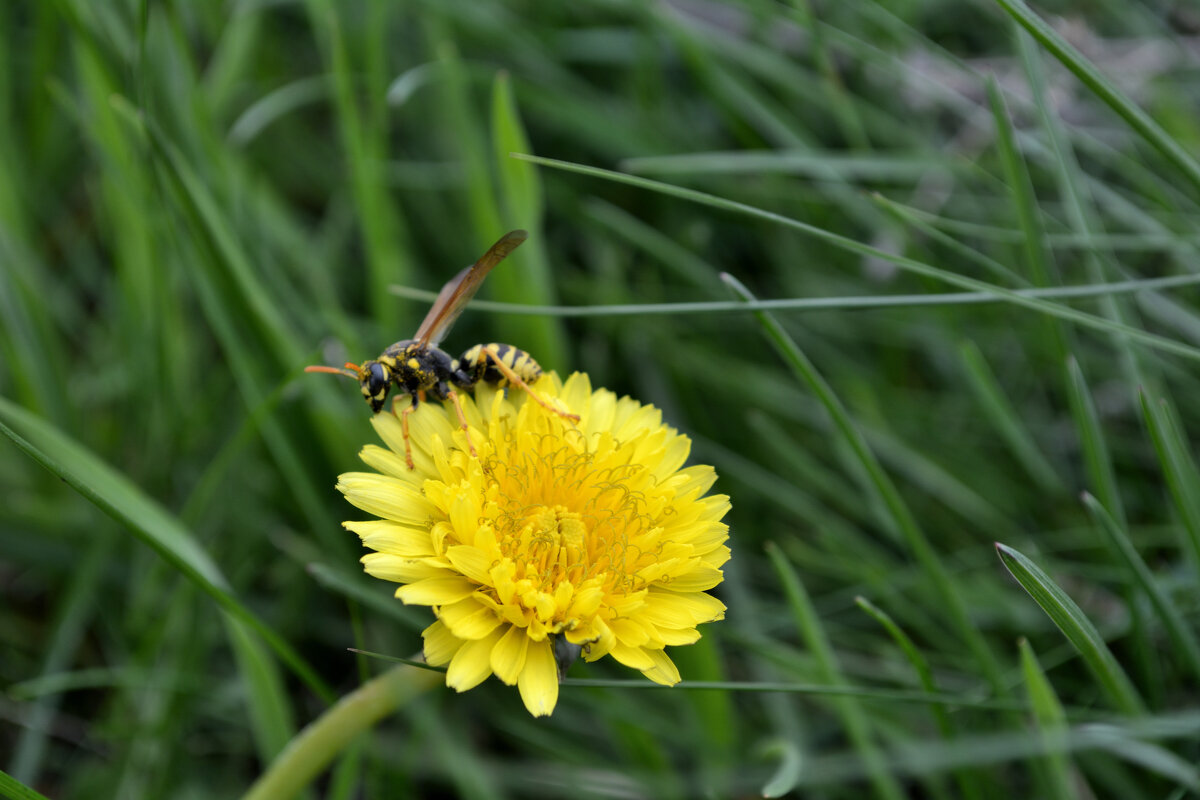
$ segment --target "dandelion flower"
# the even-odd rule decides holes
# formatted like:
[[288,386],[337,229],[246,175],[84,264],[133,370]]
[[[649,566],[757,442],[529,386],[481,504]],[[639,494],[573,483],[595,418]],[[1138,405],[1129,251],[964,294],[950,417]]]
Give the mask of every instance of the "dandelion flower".
[[574,374],[564,383],[551,372],[535,388],[546,401],[580,418],[578,422],[547,412],[520,391],[505,392],[483,384],[461,401],[477,457],[472,456],[453,409],[423,402],[409,418],[415,470],[406,467],[401,423],[393,414],[379,413],[371,421],[386,447],[366,445],[360,457],[375,472],[343,474],[337,485],[350,503],[379,519],[344,523],[372,551],[362,559],[367,574],[401,584],[394,594],[406,604],[429,605],[438,619],[423,632],[425,658],[432,665],[447,666],[446,684],[461,693],[494,674],[507,685],[517,685],[525,706],[535,716],[550,714],[557,703],[560,674],[579,653],[590,662],[607,655],[666,686],[681,679],[665,647],[696,642],[699,624],[724,618],[724,605],[706,592],[719,584],[728,557],[725,495],[704,496],[717,477],[710,466],[683,467],[691,441],[663,423],[659,410],[603,389],[593,390],[586,374]]

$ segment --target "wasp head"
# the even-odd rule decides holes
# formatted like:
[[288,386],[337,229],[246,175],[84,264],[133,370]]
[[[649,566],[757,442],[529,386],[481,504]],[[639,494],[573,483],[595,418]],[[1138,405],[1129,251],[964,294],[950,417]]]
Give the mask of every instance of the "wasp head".
[[356,377],[360,383],[360,387],[365,399],[370,406],[373,412],[378,413],[382,408],[385,402],[391,386],[390,372],[386,365],[376,360],[370,360],[357,367],[357,373]]
[[387,365],[376,360],[369,360],[360,365],[348,362],[341,368],[322,366],[311,366],[306,368],[305,372],[317,372],[344,375],[358,381],[365,400],[376,414],[382,409],[391,387],[392,379],[391,369]]

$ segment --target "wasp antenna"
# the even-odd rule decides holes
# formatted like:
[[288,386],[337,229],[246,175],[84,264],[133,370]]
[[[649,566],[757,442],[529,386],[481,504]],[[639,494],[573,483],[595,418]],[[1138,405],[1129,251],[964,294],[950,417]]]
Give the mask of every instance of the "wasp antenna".
[[[321,365],[314,365],[305,367],[305,373],[324,373],[342,375],[355,379],[358,377],[357,372],[347,368],[338,368]],[[348,363],[347,367],[352,366]]]

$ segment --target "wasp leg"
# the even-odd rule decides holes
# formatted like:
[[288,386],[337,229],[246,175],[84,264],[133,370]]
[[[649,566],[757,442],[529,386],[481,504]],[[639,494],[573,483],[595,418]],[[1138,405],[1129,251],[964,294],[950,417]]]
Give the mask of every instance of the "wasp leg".
[[409,470],[415,470],[415,466],[412,454],[409,426],[409,416],[415,409],[417,405],[414,397],[414,401],[401,412],[400,416],[402,427],[402,431],[405,447],[405,454],[406,464]]
[[573,422],[579,422],[580,416],[563,411],[551,405],[539,396],[535,391],[495,354],[485,347],[483,351],[496,367],[510,383],[523,389],[535,402],[548,411]]
[[459,395],[453,390],[448,390],[447,397],[452,403],[455,410],[470,453],[471,457],[478,460],[478,454],[472,442],[469,431],[469,427],[466,419],[459,399]]

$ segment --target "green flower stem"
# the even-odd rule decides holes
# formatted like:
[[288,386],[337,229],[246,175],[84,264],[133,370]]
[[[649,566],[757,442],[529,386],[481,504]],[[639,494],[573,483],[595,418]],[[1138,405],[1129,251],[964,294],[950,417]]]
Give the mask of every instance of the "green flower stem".
[[284,800],[296,796],[363,732],[419,694],[441,683],[444,677],[440,672],[399,665],[359,687],[356,691],[346,696],[298,734],[243,796],[243,800]]

